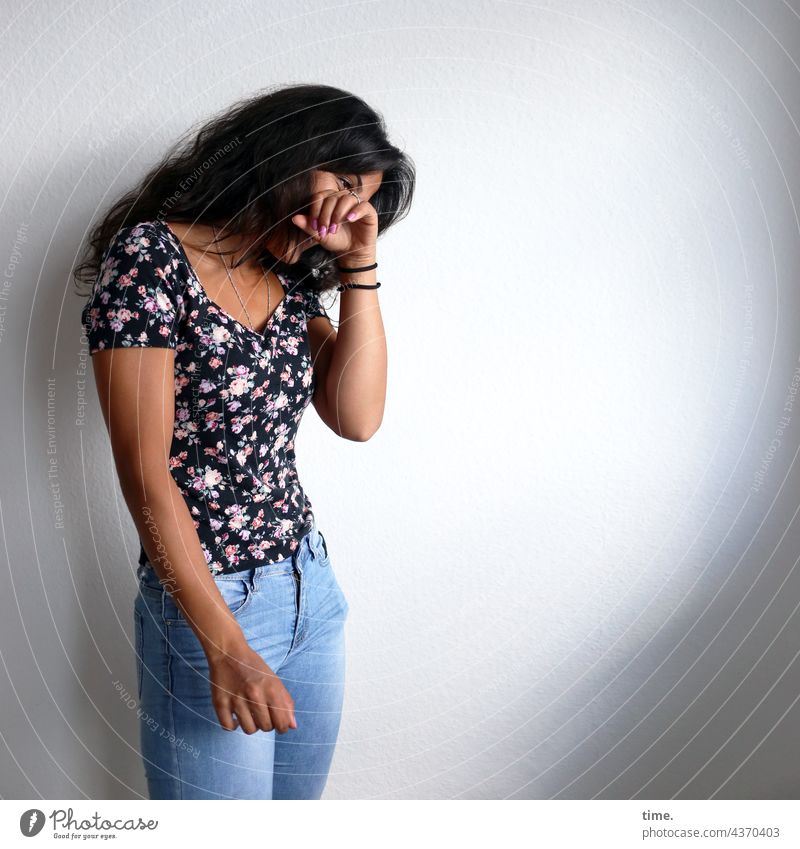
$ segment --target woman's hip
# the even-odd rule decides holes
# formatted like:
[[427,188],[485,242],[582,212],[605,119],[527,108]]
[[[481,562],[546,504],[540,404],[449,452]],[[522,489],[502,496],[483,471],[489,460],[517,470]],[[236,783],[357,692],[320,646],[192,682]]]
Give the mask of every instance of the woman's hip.
[[[292,653],[329,641],[337,642],[349,611],[349,605],[336,577],[327,543],[319,530],[315,527],[304,536],[292,557],[279,562],[214,577],[216,585],[248,643],[276,672]],[[207,660],[199,639],[170,593],[161,584],[155,571],[148,564],[139,568],[135,613],[139,648],[144,660],[159,668],[159,658],[172,657],[171,671],[174,677],[183,667],[202,673],[207,670]]]

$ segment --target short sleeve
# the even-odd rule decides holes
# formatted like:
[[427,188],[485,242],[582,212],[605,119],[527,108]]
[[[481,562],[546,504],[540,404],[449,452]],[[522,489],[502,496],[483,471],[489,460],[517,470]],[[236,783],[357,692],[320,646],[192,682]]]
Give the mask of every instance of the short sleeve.
[[327,312],[321,304],[319,292],[307,290],[306,315],[307,320],[320,316],[329,317]]
[[183,299],[177,272],[179,259],[153,226],[146,224],[122,227],[113,238],[102,262],[90,296],[82,312],[82,322],[91,354],[103,349],[123,347],[176,347],[178,326],[183,313]]

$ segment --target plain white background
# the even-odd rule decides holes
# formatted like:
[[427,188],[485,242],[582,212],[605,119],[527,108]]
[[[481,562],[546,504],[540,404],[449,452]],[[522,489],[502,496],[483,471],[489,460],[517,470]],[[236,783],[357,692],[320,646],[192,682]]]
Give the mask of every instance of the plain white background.
[[798,551],[798,248],[800,6],[779,0],[471,2],[109,2],[39,2],[8,7],[4,22],[0,364],[3,386],[0,794],[5,798],[138,798],[145,794],[135,711],[119,698],[114,681],[135,689],[131,611],[138,543],[117,484],[79,325],[80,302],[68,273],[90,221],[151,166],[179,134],[245,95],[277,82],[322,82],[355,91],[384,114],[394,142],[410,151],[419,173],[412,215],[379,243],[380,295],[390,356],[388,404],[382,429],[364,445],[340,440],[309,409],[298,438],[299,469],[350,604],[347,692],[340,739],[326,793],[331,798],[796,798],[800,787],[800,643]]

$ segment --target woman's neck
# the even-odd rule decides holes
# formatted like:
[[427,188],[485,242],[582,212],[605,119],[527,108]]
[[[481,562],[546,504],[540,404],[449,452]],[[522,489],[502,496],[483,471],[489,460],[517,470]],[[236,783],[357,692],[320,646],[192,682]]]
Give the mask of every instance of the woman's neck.
[[[222,263],[231,268],[238,268],[243,275],[249,272],[260,272],[261,266],[256,258],[263,252],[252,238],[248,239],[244,234],[236,233],[225,235],[223,225],[189,224],[180,223],[177,232],[183,242],[201,254],[204,258]],[[219,240],[215,242],[215,228]],[[175,230],[175,226],[169,225]]]

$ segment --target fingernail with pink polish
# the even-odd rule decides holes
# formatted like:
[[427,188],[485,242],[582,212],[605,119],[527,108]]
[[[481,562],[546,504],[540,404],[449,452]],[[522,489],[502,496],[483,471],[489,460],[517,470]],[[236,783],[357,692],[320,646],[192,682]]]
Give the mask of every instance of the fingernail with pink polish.
[[347,220],[352,221],[354,220],[356,216],[356,212],[351,212],[346,216]]
[[335,223],[330,226],[329,235],[330,233],[332,235],[336,233],[338,227],[339,226]]
[[324,225],[320,228],[319,233],[321,238],[324,238],[327,232],[327,228]]
[[315,230],[319,229],[318,228],[318,219],[314,218],[313,218],[311,224],[312,222],[312,228]]

